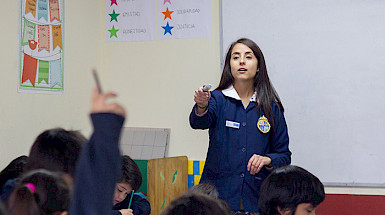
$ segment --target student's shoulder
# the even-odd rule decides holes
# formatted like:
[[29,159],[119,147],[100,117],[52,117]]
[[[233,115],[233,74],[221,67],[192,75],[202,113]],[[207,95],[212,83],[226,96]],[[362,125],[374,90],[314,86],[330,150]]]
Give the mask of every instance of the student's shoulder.
[[148,200],[140,195],[135,193],[133,196],[133,201],[141,201],[148,202]]

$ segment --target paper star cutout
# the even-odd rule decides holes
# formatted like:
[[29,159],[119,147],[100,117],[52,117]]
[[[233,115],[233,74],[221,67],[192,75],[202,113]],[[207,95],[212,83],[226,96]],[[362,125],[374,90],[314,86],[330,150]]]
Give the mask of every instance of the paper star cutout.
[[171,14],[175,11],[169,11],[168,8],[168,6],[165,12],[161,12],[165,15],[164,20],[167,18],[172,19],[171,16]]
[[111,5],[110,6],[114,5],[113,4],[117,5],[117,1],[116,3],[117,0],[111,0]]
[[118,22],[117,18],[120,14],[119,13],[115,13],[115,11],[114,9],[112,14],[109,14],[111,18],[110,22],[112,22],[114,19],[117,23]]
[[164,0],[164,1],[163,5],[164,4],[167,2],[170,4],[171,4],[170,0]]
[[163,29],[165,30],[164,35],[167,33],[170,33],[168,34],[172,35],[171,30],[171,29],[175,28],[173,26],[169,26],[169,23],[167,22],[166,26],[162,26]]
[[107,30],[110,32],[110,37],[111,39],[113,35],[114,36],[117,38],[117,33],[119,30],[120,29],[115,29],[114,24],[111,30]]

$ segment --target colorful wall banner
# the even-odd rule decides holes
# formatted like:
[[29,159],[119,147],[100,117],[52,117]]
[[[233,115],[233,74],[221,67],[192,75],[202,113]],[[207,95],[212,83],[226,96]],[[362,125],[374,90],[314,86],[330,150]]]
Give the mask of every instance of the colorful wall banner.
[[22,81],[23,83],[29,80],[33,87],[34,86],[35,86],[36,73],[37,65],[37,59],[34,58],[26,54],[24,54],[24,61],[23,66]]
[[20,58],[19,82],[18,89],[19,92],[32,92],[37,93],[60,94],[64,93],[63,72],[63,32],[64,34],[63,24],[64,0],[20,0],[21,4],[20,15],[20,33],[19,38],[20,44],[19,48]]
[[49,26],[47,25],[39,25],[38,28],[38,39],[39,37],[38,43],[39,51],[43,50],[44,49],[48,51],[49,51],[50,43]]
[[58,21],[60,21],[59,7],[58,0],[49,0],[50,16],[50,20],[51,22],[56,19]]
[[106,41],[110,42],[125,41],[145,41],[154,40],[156,35],[155,33],[156,27],[155,28],[156,14],[156,5],[154,0],[143,0],[139,1],[129,0],[123,1],[109,0],[105,0],[105,35]]
[[157,30],[158,34],[158,39],[171,39],[196,38],[209,38],[211,35],[211,2],[206,0],[158,0],[158,23],[159,25]]
[[24,20],[24,27],[23,36],[23,40],[22,44],[25,45],[29,43],[29,40],[35,40],[35,31],[36,25],[34,23],[27,21],[29,20]]
[[26,0],[25,10],[25,14],[28,14],[30,11],[35,18],[36,15],[36,0]]
[[63,76],[61,68],[61,59],[59,59],[57,60],[51,61],[49,65],[51,73],[50,74],[50,81],[51,79],[50,87],[52,88],[56,85],[62,87],[63,85],[63,80],[62,78]]
[[45,81],[45,83],[48,83],[49,71],[49,62],[47,61],[39,60],[39,68],[38,83],[42,83],[40,82]]
[[47,0],[38,0],[38,20],[43,17],[47,22],[48,20],[48,4]]
[[55,49],[58,45],[61,49],[62,47],[62,38],[61,25],[54,25],[52,26],[53,42],[53,49]]
[[[211,35],[211,1],[203,0],[155,0],[144,0],[140,1],[128,0],[116,1],[118,0],[105,0],[105,40],[109,42],[128,41],[148,41],[156,39],[153,34],[157,31],[157,39],[168,39],[201,38],[209,38]],[[158,10],[154,11],[157,5]]]

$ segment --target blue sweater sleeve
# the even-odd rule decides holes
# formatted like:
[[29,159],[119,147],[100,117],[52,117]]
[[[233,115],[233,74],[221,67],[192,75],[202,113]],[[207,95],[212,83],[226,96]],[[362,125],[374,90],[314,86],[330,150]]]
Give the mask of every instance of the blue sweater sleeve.
[[269,145],[270,149],[270,153],[266,155],[271,158],[273,167],[275,169],[283,166],[288,165],[291,163],[291,153],[289,149],[289,141],[288,130],[284,115],[279,109],[277,104],[275,103],[273,104],[274,124],[274,129],[273,134],[271,137],[271,144]]
[[151,209],[150,204],[147,199],[143,198],[138,195],[134,195],[133,197],[134,197],[132,202],[131,209],[133,209],[133,214],[136,215],[148,215],[151,213]]
[[211,93],[211,97],[209,100],[207,113],[202,116],[197,116],[195,112],[195,108],[198,108],[196,104],[194,106],[190,114],[189,120],[190,124],[190,126],[194,129],[206,129],[210,127],[215,124],[216,119],[217,107],[219,97],[219,93],[218,91],[214,91],[212,92]]
[[94,131],[89,141],[82,150],[81,156],[77,167],[75,179],[74,193],[71,207],[69,213],[71,215],[103,215],[111,213],[111,206],[115,185],[120,172],[120,161],[119,140],[121,128],[125,119],[119,115],[108,113],[98,113],[96,114],[91,114]]

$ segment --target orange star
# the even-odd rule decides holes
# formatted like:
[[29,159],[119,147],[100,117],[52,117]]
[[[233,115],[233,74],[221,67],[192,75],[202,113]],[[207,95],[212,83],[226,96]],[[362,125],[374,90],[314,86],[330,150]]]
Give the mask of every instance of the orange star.
[[164,20],[167,18],[168,18],[172,20],[171,15],[174,11],[169,11],[168,6],[165,12],[161,12],[165,15]]

